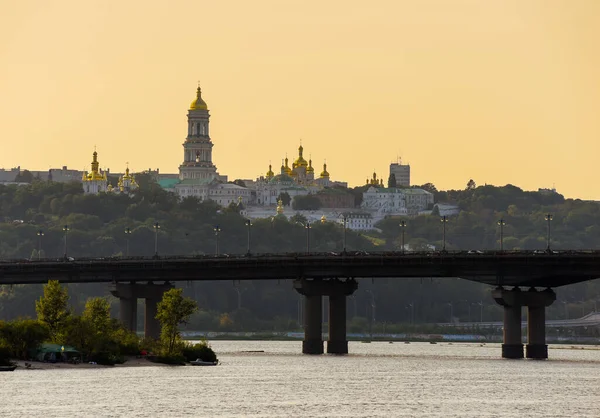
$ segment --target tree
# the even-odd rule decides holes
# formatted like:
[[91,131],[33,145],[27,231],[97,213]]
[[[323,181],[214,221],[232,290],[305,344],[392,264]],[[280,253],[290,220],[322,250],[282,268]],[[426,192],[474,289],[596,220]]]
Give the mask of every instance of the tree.
[[91,326],[94,331],[100,333],[107,333],[111,325],[110,308],[109,302],[104,298],[97,297],[88,299],[86,303],[82,318],[90,323]]
[[321,206],[321,202],[316,196],[312,195],[306,195],[304,196],[298,195],[294,197],[292,204],[292,208],[295,210],[318,210]]
[[46,325],[37,320],[27,319],[20,319],[9,322],[0,322],[0,340],[4,342],[11,352],[12,357],[23,359],[27,359],[29,350],[37,349],[49,336],[49,331]]
[[14,180],[15,182],[26,183],[32,183],[34,179],[33,175],[30,171],[26,170],[23,170],[17,174]]
[[240,179],[237,179],[233,181],[232,184],[239,185],[237,186],[244,187],[245,189],[246,185],[244,181]]
[[60,282],[51,280],[44,287],[44,294],[36,303],[36,311],[38,316],[38,320],[47,325],[50,333],[50,337],[52,340],[57,336],[61,326],[70,317],[71,313],[68,307],[68,302],[69,296],[66,288],[61,287]]
[[290,223],[294,224],[297,223],[306,224],[307,220],[307,218],[303,215],[299,213],[297,213],[290,218]]
[[397,186],[397,182],[396,177],[394,173],[391,173],[388,179],[388,188],[396,188]]
[[476,188],[476,184],[474,180],[472,179],[470,179],[467,184],[466,189],[469,190],[474,190]]
[[281,200],[284,207],[285,206],[289,206],[292,200],[290,196],[287,192],[281,192],[278,197],[277,199],[278,201]]
[[160,340],[164,351],[165,356],[172,356],[180,354],[176,352],[177,344],[181,339],[178,325],[187,324],[191,315],[197,311],[197,303],[191,299],[182,295],[183,289],[178,289],[174,288],[164,293],[163,298],[158,304],[156,317],[160,322],[162,327]]
[[422,189],[427,191],[431,193],[437,193],[438,191],[435,185],[431,183],[426,183],[420,186],[413,186],[416,188]]

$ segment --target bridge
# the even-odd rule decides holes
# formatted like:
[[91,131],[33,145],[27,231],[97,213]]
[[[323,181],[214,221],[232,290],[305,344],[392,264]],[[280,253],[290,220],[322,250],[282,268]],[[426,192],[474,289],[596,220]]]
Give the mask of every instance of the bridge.
[[232,280],[293,280],[294,289],[305,297],[305,335],[302,351],[307,354],[320,354],[324,352],[321,326],[322,296],[329,296],[329,339],[327,343],[327,353],[344,354],[348,352],[346,334],[346,298],[358,288],[357,279],[372,278],[460,278],[495,286],[493,294],[495,301],[504,307],[504,342],[501,355],[506,358],[524,358],[521,334],[521,307],[526,306],[528,310],[528,339],[526,358],[547,358],[547,346],[545,342],[545,307],[549,306],[557,299],[552,288],[600,278],[600,251],[484,251],[443,252],[419,252],[263,254],[204,256],[136,257],[29,261],[25,260],[0,261],[0,284],[24,284],[45,283],[49,280],[58,280],[63,283],[84,283],[103,282],[112,284],[111,293],[120,299],[120,320],[130,329],[134,329],[137,317],[137,298],[146,299],[145,328],[146,335],[156,337],[160,330],[155,318],[156,304],[175,281]]

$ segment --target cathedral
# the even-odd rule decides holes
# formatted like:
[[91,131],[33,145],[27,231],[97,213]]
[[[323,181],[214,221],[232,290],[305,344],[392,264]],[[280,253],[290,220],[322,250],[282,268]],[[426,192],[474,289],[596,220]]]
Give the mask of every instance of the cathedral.
[[132,173],[131,175],[128,166],[125,173],[125,174],[119,177],[117,184],[117,188],[113,188],[109,183],[107,173],[99,168],[98,155],[97,151],[95,149],[93,156],[90,172],[84,171],[82,177],[82,181],[84,194],[97,194],[102,192],[125,193],[129,194],[131,192],[136,190],[139,187]]
[[201,88],[198,86],[195,99],[190,105],[187,116],[187,136],[183,144],[183,161],[179,168],[179,179],[174,183],[162,185],[168,190],[174,191],[182,198],[192,196],[204,200],[212,200],[223,206],[240,203],[247,204],[250,199],[250,190],[244,187],[227,183],[227,177],[218,173],[212,159],[213,143],[210,137],[209,122],[210,115],[207,104],[202,97]]
[[330,174],[327,170],[327,164],[323,163],[323,169],[318,176],[315,176],[315,170],[312,164],[312,159],[306,160],[304,157],[304,149],[301,144],[298,149],[298,156],[290,168],[287,156],[282,162],[279,174],[274,173],[270,164],[266,176],[261,176],[256,182],[256,201],[257,205],[270,206],[278,203],[278,198],[281,193],[286,193],[291,197],[316,193],[324,188],[336,185],[347,187],[347,183],[335,182],[330,181]]

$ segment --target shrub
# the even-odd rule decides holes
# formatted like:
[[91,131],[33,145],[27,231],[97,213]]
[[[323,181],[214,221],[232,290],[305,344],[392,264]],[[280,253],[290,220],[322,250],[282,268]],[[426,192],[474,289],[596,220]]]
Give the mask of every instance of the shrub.
[[197,359],[207,362],[213,362],[217,361],[217,357],[215,353],[210,346],[207,341],[203,341],[194,345],[190,344],[186,344],[183,348],[182,353],[186,361],[193,361]]

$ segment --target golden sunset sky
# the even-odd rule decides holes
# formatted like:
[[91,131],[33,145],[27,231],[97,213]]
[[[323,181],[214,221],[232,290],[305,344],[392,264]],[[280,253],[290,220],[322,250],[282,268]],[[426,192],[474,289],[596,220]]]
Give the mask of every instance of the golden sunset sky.
[[598,159],[600,154],[600,0],[376,0],[371,2],[348,0],[256,1],[20,0],[0,4],[0,166],[44,170],[65,165],[75,169],[88,169],[96,145],[101,167],[123,172],[127,161],[134,172],[157,167],[164,173],[176,173],[183,158],[182,145],[187,132],[186,114],[199,80],[211,113],[211,135],[214,145],[213,159],[221,174],[234,178],[254,178],[266,172],[270,160],[277,171],[285,154],[295,159],[300,138],[318,173],[325,158],[333,180],[346,180],[353,186],[362,184],[375,171],[387,180],[389,163],[399,158],[411,164],[413,184],[432,182],[440,189],[463,188],[471,177],[479,184],[514,184],[528,190],[555,186],[564,196],[600,200]]

